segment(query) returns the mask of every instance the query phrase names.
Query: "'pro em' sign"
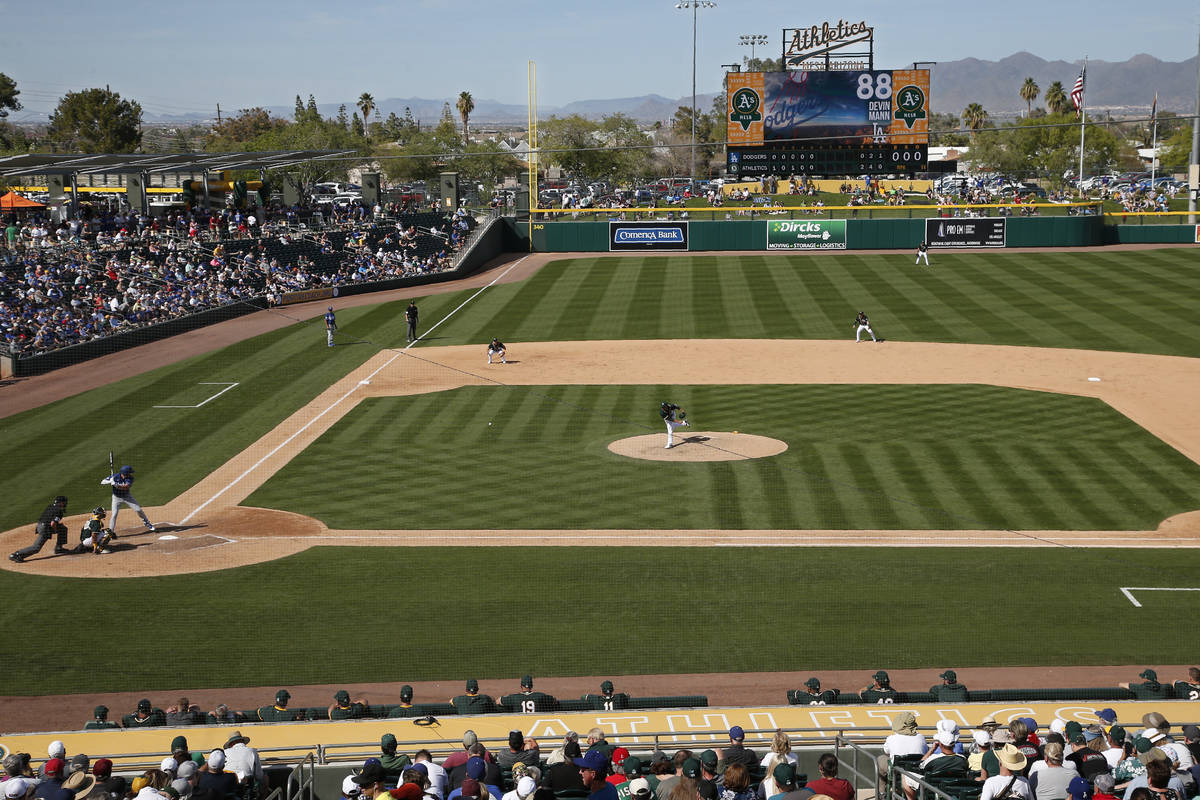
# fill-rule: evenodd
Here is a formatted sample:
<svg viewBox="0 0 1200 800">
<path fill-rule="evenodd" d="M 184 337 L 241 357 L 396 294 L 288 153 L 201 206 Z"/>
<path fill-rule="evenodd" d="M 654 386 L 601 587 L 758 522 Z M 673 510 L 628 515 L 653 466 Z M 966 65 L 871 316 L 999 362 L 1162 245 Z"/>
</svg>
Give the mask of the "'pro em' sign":
<svg viewBox="0 0 1200 800">
<path fill-rule="evenodd" d="M 846 220 L 837 219 L 833 220 L 823 219 L 821 220 L 772 220 L 767 222 L 767 250 L 832 249 L 846 249 Z"/>
</svg>

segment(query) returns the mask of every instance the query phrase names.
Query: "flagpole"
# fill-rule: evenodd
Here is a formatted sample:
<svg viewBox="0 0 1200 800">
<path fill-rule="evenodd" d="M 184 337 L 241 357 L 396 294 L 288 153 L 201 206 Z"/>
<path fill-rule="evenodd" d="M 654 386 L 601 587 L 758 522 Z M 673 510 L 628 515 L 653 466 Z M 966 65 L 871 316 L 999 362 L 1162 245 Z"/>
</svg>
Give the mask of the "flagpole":
<svg viewBox="0 0 1200 800">
<path fill-rule="evenodd" d="M 1150 186 L 1152 191 L 1157 187 L 1155 183 L 1156 177 L 1157 155 L 1157 117 L 1156 110 L 1157 92 L 1155 95 L 1154 110 L 1152 114 L 1152 128 L 1151 173 L 1151 182 Z"/>
<path fill-rule="evenodd" d="M 1082 185 L 1084 178 L 1084 144 L 1086 125 L 1086 112 L 1085 107 L 1086 85 L 1086 75 L 1087 57 L 1086 54 L 1082 72 L 1083 84 L 1081 88 L 1080 104 L 1079 108 L 1081 121 L 1081 132 L 1079 160 L 1078 185 L 1080 197 L 1083 197 L 1083 190 Z"/>
</svg>

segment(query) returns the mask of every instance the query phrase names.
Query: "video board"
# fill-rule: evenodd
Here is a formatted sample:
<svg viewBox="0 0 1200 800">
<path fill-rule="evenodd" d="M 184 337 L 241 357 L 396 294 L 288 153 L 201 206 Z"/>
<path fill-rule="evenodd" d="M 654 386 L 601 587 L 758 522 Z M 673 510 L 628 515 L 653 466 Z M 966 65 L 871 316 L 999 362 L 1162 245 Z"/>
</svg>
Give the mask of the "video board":
<svg viewBox="0 0 1200 800">
<path fill-rule="evenodd" d="M 730 171 L 737 175 L 793 174 L 911 173 L 928 169 L 929 70 L 900 70 L 797 71 L 766 73 L 728 73 L 727 78 L 727 136 Z"/>
</svg>

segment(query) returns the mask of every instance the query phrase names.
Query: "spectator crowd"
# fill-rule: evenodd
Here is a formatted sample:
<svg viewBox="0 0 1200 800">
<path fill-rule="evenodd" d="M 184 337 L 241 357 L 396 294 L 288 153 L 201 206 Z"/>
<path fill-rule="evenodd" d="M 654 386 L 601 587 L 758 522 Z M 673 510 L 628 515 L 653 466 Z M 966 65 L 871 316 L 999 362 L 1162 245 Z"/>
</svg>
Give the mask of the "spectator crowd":
<svg viewBox="0 0 1200 800">
<path fill-rule="evenodd" d="M 475 222 L 463 208 L 449 216 L 434 211 L 395 214 L 402 209 L 354 204 L 334 210 L 330 221 L 302 206 L 240 210 L 172 212 L 161 218 L 129 212 L 98 213 L 89 218 L 52 223 L 41 217 L 4 219 L 4 247 L 0 249 L 0 346 L 17 355 L 32 355 L 260 296 L 278 304 L 286 292 L 427 274 L 446 270 Z"/>
</svg>

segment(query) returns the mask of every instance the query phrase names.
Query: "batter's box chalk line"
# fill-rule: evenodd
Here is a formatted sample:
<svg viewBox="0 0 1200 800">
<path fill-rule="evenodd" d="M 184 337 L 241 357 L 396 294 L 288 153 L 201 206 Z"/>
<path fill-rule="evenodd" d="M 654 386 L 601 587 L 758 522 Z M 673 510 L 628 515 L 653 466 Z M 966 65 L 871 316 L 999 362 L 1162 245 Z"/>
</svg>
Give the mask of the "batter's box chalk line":
<svg viewBox="0 0 1200 800">
<path fill-rule="evenodd" d="M 1120 587 L 1120 590 L 1131 603 L 1135 607 L 1140 608 L 1144 606 L 1134 597 L 1133 592 L 1158 591 L 1183 592 L 1195 592 L 1200 591 L 1200 588 L 1186 587 Z"/>
</svg>

